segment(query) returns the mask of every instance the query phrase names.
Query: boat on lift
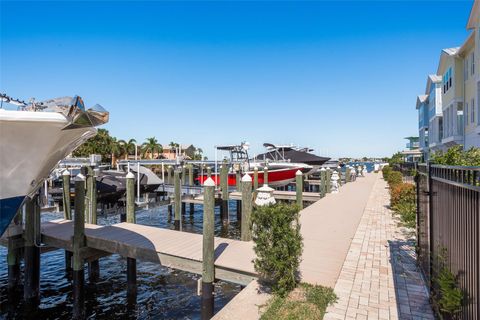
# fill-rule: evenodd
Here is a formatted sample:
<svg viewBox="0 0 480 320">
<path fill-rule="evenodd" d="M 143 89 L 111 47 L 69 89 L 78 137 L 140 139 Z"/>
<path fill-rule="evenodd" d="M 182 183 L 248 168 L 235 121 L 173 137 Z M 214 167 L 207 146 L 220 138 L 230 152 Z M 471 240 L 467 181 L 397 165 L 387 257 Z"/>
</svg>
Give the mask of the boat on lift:
<svg viewBox="0 0 480 320">
<path fill-rule="evenodd" d="M 95 135 L 97 131 L 95 127 L 108 122 L 109 114 L 104 108 L 97 104 L 86 110 L 83 100 L 78 96 L 57 98 L 39 102 L 33 100 L 28 103 L 8 97 L 5 93 L 0 95 L 1 104 L 0 112 L 0 235 L 2 235 L 27 197 L 32 197 L 60 160 L 64 158 L 84 142 Z"/>
<path fill-rule="evenodd" d="M 237 177 L 236 172 L 239 171 L 243 174 L 249 174 L 253 178 L 255 166 L 258 170 L 258 181 L 259 185 L 265 184 L 264 169 L 268 167 L 268 185 L 274 187 L 278 187 L 286 185 L 294 181 L 296 173 L 299 169 L 303 173 L 308 173 L 314 168 L 310 165 L 302 163 L 293 163 L 286 161 L 281 161 L 266 159 L 263 161 L 254 160 L 249 158 L 248 154 L 249 144 L 247 143 L 243 143 L 239 145 L 233 145 L 217 146 L 216 149 L 222 151 L 228 151 L 230 155 L 230 158 L 228 162 L 230 165 L 228 176 L 228 186 L 235 186 L 237 182 Z M 220 178 L 218 173 L 213 173 L 212 178 L 218 186 L 220 183 Z M 208 178 L 207 175 L 200 175 L 198 181 L 202 184 Z"/>
</svg>

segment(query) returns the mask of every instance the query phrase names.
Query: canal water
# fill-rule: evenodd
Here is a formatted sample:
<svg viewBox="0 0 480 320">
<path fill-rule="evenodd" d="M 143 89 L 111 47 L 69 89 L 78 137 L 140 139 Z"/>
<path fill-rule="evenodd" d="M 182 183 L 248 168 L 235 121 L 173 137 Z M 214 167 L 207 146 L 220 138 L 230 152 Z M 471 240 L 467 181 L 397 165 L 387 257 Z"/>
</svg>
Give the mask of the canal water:
<svg viewBox="0 0 480 320">
<path fill-rule="evenodd" d="M 127 318 L 150 319 L 200 319 L 201 299 L 196 293 L 198 275 L 171 269 L 152 263 L 137 261 L 138 302 L 134 310 L 127 309 L 126 296 L 126 260 L 118 255 L 100 258 L 100 280 L 91 286 L 86 280 L 86 313 L 88 319 L 108 319 Z M 73 303 L 71 280 L 64 267 L 64 250 L 58 250 L 42 254 L 40 283 L 41 299 L 39 308 L 35 311 L 27 311 L 21 297 L 23 288 L 20 288 L 19 297 L 9 296 L 7 288 L 8 279 L 7 275 L 6 248 L 0 246 L 0 319 L 71 319 Z M 137 223 L 169 229 L 174 229 L 173 222 L 169 217 L 166 206 L 158 206 L 136 211 Z M 215 235 L 236 239 L 240 238 L 240 225 L 236 218 L 235 202 L 230 200 L 230 225 L 223 227 L 217 206 L 215 216 Z M 240 286 L 220 281 L 215 284 L 215 313 L 231 300 L 240 290 Z M 202 224 L 203 206 L 195 205 L 194 215 L 190 215 L 188 203 L 183 218 L 182 228 L 184 232 L 202 233 Z M 119 215 L 98 216 L 98 224 L 105 225 L 119 223 Z M 61 213 L 42 213 L 42 220 L 49 220 L 61 218 Z"/>
</svg>

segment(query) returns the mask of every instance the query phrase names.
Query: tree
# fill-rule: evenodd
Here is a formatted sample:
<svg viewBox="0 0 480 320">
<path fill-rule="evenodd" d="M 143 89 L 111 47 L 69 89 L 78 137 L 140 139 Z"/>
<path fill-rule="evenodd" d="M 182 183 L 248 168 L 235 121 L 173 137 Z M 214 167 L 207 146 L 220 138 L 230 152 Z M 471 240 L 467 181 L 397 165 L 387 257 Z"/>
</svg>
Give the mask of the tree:
<svg viewBox="0 0 480 320">
<path fill-rule="evenodd" d="M 119 140 L 118 143 L 123 146 L 122 147 L 124 152 L 125 158 L 127 160 L 129 155 L 131 154 L 135 154 L 136 144 L 136 140 L 134 139 L 130 139 L 127 141 L 123 140 Z"/>
<path fill-rule="evenodd" d="M 155 137 L 151 137 L 146 139 L 146 142 L 142 144 L 143 155 L 144 157 L 148 154 L 150 154 L 150 159 L 153 159 L 155 151 L 157 153 L 162 153 L 163 149 L 162 145 L 158 143 L 157 139 Z"/>
<path fill-rule="evenodd" d="M 398 152 L 393 155 L 392 156 L 388 161 L 390 166 L 392 166 L 392 167 L 396 164 L 404 163 L 404 155 L 400 152 Z"/>
<path fill-rule="evenodd" d="M 195 152 L 193 158 L 193 160 L 202 160 L 203 156 L 203 150 L 200 148 L 195 148 Z"/>
<path fill-rule="evenodd" d="M 104 129 L 98 129 L 97 135 L 89 139 L 72 153 L 74 157 L 87 157 L 93 154 L 98 154 L 102 156 L 102 161 L 105 162 L 109 161 L 111 156 L 112 151 L 112 147 L 114 144 L 114 139 L 109 134 L 108 130 Z"/>
</svg>

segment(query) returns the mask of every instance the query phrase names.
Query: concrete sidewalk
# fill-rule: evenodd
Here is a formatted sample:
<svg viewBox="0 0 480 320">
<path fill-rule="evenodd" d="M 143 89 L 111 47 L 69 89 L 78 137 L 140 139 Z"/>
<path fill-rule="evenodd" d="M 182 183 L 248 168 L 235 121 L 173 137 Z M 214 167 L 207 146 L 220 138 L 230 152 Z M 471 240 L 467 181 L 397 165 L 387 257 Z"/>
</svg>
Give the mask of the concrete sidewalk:
<svg viewBox="0 0 480 320">
<path fill-rule="evenodd" d="M 339 299 L 337 303 L 328 309 L 324 319 L 434 319 L 430 305 L 428 292 L 420 272 L 416 265 L 416 259 L 413 241 L 406 236 L 405 229 L 398 225 L 398 220 L 388 208 L 389 200 L 389 195 L 386 182 L 382 178 L 378 177 L 364 213 L 353 240 L 334 289 Z"/>
<path fill-rule="evenodd" d="M 359 177 L 356 181 L 342 185 L 338 194 L 330 194 L 301 211 L 301 233 L 303 237 L 304 246 L 300 271 L 303 282 L 331 287 L 334 287 L 341 270 L 356 231 L 363 214 L 374 185 L 379 175 L 371 173 L 363 177 Z"/>
</svg>

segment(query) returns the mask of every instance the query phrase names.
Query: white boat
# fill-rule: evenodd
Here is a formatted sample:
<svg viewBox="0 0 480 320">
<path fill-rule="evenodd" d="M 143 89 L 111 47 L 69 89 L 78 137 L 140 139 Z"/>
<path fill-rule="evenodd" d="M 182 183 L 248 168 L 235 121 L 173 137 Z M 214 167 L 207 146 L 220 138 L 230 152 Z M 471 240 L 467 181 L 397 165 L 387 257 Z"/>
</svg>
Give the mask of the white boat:
<svg viewBox="0 0 480 320">
<path fill-rule="evenodd" d="M 0 235 L 2 235 L 27 197 L 32 197 L 60 160 L 64 158 L 85 141 L 96 134 L 95 126 L 106 123 L 110 115 L 98 104 L 86 111 L 81 98 L 77 96 L 73 98 L 67 97 L 54 99 L 39 103 L 33 102 L 29 104 L 10 98 L 1 94 L 2 106 L 0 110 Z M 17 110 L 3 108 L 7 104 L 17 106 Z"/>
</svg>

